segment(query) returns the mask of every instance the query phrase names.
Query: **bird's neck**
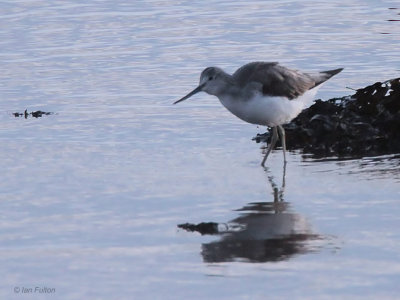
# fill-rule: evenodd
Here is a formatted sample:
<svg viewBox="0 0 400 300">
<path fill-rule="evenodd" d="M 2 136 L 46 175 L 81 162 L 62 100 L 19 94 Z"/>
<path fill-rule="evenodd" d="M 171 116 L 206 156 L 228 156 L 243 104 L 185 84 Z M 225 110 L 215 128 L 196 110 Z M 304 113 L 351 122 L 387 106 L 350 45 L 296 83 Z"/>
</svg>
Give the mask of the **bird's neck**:
<svg viewBox="0 0 400 300">
<path fill-rule="evenodd" d="M 243 92 L 243 89 L 241 89 L 232 76 L 226 73 L 224 73 L 220 75 L 224 76 L 223 77 L 222 84 L 221 84 L 217 94 L 216 95 L 219 99 L 224 98 L 234 98 L 239 96 L 240 97 Z"/>
</svg>

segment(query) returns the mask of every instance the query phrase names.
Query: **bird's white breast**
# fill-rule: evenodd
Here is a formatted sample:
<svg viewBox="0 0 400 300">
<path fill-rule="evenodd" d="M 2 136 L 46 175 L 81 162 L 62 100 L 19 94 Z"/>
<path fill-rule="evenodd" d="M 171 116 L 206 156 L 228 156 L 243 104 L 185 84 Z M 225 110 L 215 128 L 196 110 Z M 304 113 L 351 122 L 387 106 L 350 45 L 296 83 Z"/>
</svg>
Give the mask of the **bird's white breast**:
<svg viewBox="0 0 400 300">
<path fill-rule="evenodd" d="M 230 96 L 222 96 L 218 98 L 224 106 L 232 113 L 244 121 L 254 124 L 263 125 L 271 127 L 288 123 L 294 118 L 306 107 L 311 103 L 317 91 L 317 87 L 308 91 L 298 98 L 290 100 L 285 97 L 267 96 L 257 93 L 249 99 L 242 99 Z"/>
</svg>

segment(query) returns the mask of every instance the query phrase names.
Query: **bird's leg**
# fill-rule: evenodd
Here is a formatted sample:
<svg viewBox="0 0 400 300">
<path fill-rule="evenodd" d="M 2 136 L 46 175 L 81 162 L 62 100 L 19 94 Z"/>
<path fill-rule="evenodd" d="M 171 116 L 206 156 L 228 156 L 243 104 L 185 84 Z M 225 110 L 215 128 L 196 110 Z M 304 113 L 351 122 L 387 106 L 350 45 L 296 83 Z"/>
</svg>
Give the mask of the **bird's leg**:
<svg viewBox="0 0 400 300">
<path fill-rule="evenodd" d="M 286 145 L 285 136 L 285 132 L 284 128 L 280 125 L 278 125 L 278 130 L 281 141 L 282 146 L 283 150 L 284 162 L 285 163 L 287 162 L 286 157 Z"/>
<path fill-rule="evenodd" d="M 265 162 L 266 161 L 268 156 L 274 147 L 276 143 L 278 136 L 277 127 L 273 127 L 272 129 L 273 133 L 269 147 L 268 147 L 266 155 L 265 155 L 261 164 L 261 166 L 265 167 L 264 166 Z"/>
<path fill-rule="evenodd" d="M 283 171 L 282 182 L 281 191 L 280 189 L 279 197 L 280 201 L 284 201 L 283 196 L 284 196 L 284 192 L 286 183 L 285 184 L 286 170 L 286 166 L 287 162 L 285 161 L 284 160 Z"/>
</svg>

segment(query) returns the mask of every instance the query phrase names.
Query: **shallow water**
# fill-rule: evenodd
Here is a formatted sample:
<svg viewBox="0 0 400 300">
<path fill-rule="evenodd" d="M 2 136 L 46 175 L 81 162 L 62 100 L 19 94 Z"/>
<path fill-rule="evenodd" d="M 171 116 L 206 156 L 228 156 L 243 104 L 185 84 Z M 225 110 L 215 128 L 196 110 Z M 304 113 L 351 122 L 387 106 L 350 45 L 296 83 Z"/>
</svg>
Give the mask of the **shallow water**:
<svg viewBox="0 0 400 300">
<path fill-rule="evenodd" d="M 312 71 L 341 67 L 346 69 L 324 85 L 318 96 L 323 99 L 350 94 L 346 86 L 355 88 L 399 76 L 398 54 L 400 23 L 388 20 L 399 19 L 400 8 L 395 1 L 316 1 L 244 2 L 211 1 L 206 3 L 149 1 L 137 3 L 122 1 L 55 2 L 21 0 L 1 3 L 0 30 L 1 155 L 0 218 L 0 299 L 21 299 L 23 290 L 32 299 L 44 299 L 35 287 L 51 289 L 46 298 L 59 299 L 147 299 L 212 298 L 224 299 L 299 298 L 395 299 L 400 291 L 400 235 L 399 231 L 400 157 L 395 155 L 361 159 L 339 160 L 333 159 L 315 160 L 296 152 L 290 153 L 282 191 L 282 152 L 274 151 L 267 163 L 267 171 L 258 166 L 263 156 L 259 146 L 250 139 L 265 129 L 243 123 L 224 110 L 215 98 L 202 93 L 177 107 L 170 104 L 196 86 L 200 72 L 206 66 L 217 65 L 231 72 L 244 63 L 256 60 L 279 61 L 291 67 Z M 186 223 L 217 222 L 224 229 L 237 229 L 210 237 L 180 230 L 176 225 Z M 11 113 L 27 109 L 55 112 L 41 118 L 15 118 Z M 278 203 L 274 203 L 274 187 L 281 191 Z M 277 240 L 276 235 L 292 236 L 288 241 Z"/>
</svg>

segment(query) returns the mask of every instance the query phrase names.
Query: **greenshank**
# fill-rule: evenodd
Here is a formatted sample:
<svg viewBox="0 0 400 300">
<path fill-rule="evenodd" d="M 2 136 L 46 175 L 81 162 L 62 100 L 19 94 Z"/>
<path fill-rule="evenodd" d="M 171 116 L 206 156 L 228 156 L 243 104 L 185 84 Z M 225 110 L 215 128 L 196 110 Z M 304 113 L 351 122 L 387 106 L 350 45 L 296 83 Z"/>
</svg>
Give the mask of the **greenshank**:
<svg viewBox="0 0 400 300">
<path fill-rule="evenodd" d="M 176 104 L 187 99 L 197 93 L 203 91 L 218 98 L 224 107 L 237 117 L 249 123 L 272 127 L 272 136 L 270 144 L 261 164 L 263 167 L 278 139 L 278 133 L 283 149 L 284 160 L 286 164 L 286 150 L 285 131 L 282 125 L 288 123 L 293 119 L 306 107 L 312 103 L 320 85 L 343 70 L 343 68 L 313 73 L 307 73 L 287 68 L 275 62 L 251 62 L 241 67 L 231 75 L 216 67 L 208 67 L 201 73 L 199 86 L 182 98 L 173 103 Z"/>
</svg>

